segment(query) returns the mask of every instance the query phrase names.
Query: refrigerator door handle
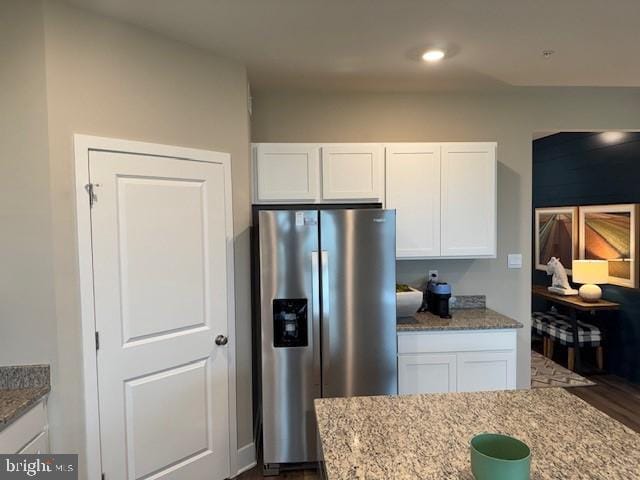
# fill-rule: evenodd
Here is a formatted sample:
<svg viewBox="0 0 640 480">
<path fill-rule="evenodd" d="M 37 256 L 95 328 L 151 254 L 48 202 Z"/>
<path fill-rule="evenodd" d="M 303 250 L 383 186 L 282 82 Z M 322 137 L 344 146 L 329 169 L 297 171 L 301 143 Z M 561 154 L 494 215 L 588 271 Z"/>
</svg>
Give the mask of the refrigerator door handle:
<svg viewBox="0 0 640 480">
<path fill-rule="evenodd" d="M 321 386 L 321 365 L 320 324 L 320 283 L 319 260 L 317 251 L 311 251 L 312 278 L 312 337 L 313 359 L 313 382 L 314 386 Z"/>
<path fill-rule="evenodd" d="M 322 299 L 322 317 L 321 319 L 322 333 L 322 383 L 327 384 L 329 377 L 330 359 L 331 355 L 330 344 L 330 301 L 329 278 L 329 255 L 328 251 L 322 250 L 320 259 L 321 261 Z"/>
</svg>

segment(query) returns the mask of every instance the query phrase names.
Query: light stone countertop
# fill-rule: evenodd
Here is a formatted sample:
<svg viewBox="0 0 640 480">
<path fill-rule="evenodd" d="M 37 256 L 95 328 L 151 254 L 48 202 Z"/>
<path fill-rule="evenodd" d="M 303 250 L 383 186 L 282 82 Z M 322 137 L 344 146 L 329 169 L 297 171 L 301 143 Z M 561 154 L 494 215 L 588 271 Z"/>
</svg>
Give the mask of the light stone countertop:
<svg viewBox="0 0 640 480">
<path fill-rule="evenodd" d="M 429 312 L 418 312 L 412 317 L 402 317 L 397 319 L 397 332 L 406 332 L 440 330 L 469 330 L 492 329 L 506 329 L 523 328 L 522 324 L 511 318 L 487 308 L 471 308 L 467 309 L 451 309 L 451 319 L 444 319 Z"/>
<path fill-rule="evenodd" d="M 400 396 L 359 397 L 315 400 L 315 407 L 324 459 L 324 471 L 328 480 L 362 479 L 371 480 L 440 480 L 445 479 L 474 480 L 470 470 L 469 442 L 474 435 L 483 432 L 494 432 L 515 436 L 529 445 L 532 451 L 532 480 L 627 480 L 640 479 L 640 435 L 562 389 L 548 388 L 532 390 Z"/>
</svg>

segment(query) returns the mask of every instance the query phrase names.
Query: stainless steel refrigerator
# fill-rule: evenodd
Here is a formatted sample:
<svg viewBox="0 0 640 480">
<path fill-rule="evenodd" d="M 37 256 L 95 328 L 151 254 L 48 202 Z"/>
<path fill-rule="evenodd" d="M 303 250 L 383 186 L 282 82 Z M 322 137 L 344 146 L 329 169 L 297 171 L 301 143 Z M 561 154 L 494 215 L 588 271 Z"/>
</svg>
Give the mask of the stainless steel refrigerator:
<svg viewBox="0 0 640 480">
<path fill-rule="evenodd" d="M 313 402 L 314 398 L 391 394 L 397 394 L 395 283 L 395 211 L 378 209 L 342 209 L 338 210 L 275 210 L 259 212 L 259 237 L 263 450 L 265 468 L 285 463 L 313 462 L 319 459 Z"/>
</svg>

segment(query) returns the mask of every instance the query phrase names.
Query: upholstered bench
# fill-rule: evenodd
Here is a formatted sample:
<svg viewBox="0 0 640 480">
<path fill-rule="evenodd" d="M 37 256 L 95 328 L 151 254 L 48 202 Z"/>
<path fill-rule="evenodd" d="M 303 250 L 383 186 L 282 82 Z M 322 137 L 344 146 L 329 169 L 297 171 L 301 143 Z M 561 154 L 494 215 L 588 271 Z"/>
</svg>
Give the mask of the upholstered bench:
<svg viewBox="0 0 640 480">
<path fill-rule="evenodd" d="M 553 311 L 548 312 L 533 312 L 532 317 L 532 328 L 538 335 L 542 336 L 544 344 L 544 355 L 549 358 L 553 358 L 553 352 L 555 341 L 568 348 L 568 368 L 574 371 L 575 355 L 573 339 L 573 328 L 569 317 Z M 601 345 L 602 337 L 600 329 L 596 326 L 581 321 L 577 321 L 578 329 L 578 341 L 579 347 L 591 347 L 596 348 L 596 361 L 599 369 L 603 370 L 603 350 Z"/>
</svg>

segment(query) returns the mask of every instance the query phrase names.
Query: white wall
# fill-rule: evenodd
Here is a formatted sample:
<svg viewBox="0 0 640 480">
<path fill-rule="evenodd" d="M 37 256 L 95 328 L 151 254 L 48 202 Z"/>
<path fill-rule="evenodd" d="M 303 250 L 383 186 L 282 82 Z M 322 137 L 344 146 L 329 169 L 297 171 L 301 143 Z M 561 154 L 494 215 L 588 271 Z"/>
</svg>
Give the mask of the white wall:
<svg viewBox="0 0 640 480">
<path fill-rule="evenodd" d="M 302 91 L 267 91 L 254 93 L 252 128 L 252 140 L 256 142 L 347 142 L 494 141 L 498 141 L 498 256 L 497 260 L 413 261 L 397 262 L 398 281 L 416 284 L 423 282 L 430 268 L 438 269 L 442 279 L 452 282 L 456 294 L 486 294 L 489 307 L 517 319 L 526 325 L 518 335 L 518 384 L 520 388 L 528 387 L 530 380 L 531 193 L 532 181 L 531 139 L 534 131 L 636 129 L 640 128 L 640 89 L 515 88 L 503 93 L 424 93 L 402 94 L 367 93 L 337 93 Z M 507 270 L 507 253 L 523 253 L 523 266 L 522 270 Z"/>
<path fill-rule="evenodd" d="M 217 57 L 208 52 L 116 21 L 90 14 L 54 0 L 3 0 L 0 4 L 0 105 L 2 112 L 0 116 L 0 253 L 2 260 L 0 267 L 0 364 L 52 363 L 53 386 L 49 401 L 51 445 L 55 452 L 79 452 L 84 466 L 84 438 L 79 297 L 73 180 L 73 134 L 80 133 L 230 152 L 232 160 L 236 278 L 238 448 L 252 443 L 249 235 L 250 214 L 249 133 L 246 69 L 240 64 Z"/>
<path fill-rule="evenodd" d="M 51 231 L 51 215 L 49 203 L 49 178 L 43 24 L 40 3 L 21 0 L 3 0 L 0 6 L 0 365 L 44 363 L 56 364 L 56 333 L 52 262 Z"/>
<path fill-rule="evenodd" d="M 250 219 L 249 190 L 249 131 L 246 72 L 243 66 L 214 56 L 202 50 L 52 1 L 46 2 L 44 11 L 52 210 L 58 350 L 58 367 L 55 372 L 57 389 L 52 396 L 52 444 L 57 451 L 83 451 L 83 435 L 81 372 L 80 327 L 73 188 L 73 134 L 80 133 L 224 151 L 232 155 L 232 168 L 236 259 L 238 351 L 238 447 L 250 443 L 252 438 L 250 353 L 249 252 L 248 229 Z"/>
</svg>

